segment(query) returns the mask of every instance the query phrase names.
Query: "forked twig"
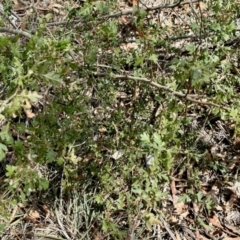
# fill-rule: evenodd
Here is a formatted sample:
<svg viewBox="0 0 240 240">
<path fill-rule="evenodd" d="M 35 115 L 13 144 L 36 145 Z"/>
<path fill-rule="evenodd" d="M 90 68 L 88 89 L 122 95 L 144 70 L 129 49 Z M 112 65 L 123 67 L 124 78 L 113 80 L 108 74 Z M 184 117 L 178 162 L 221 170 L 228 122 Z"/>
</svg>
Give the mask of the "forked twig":
<svg viewBox="0 0 240 240">
<path fill-rule="evenodd" d="M 146 82 L 155 87 L 166 91 L 177 97 L 181 98 L 185 98 L 187 100 L 191 102 L 198 103 L 196 104 L 211 106 L 219 108 L 226 110 L 228 110 L 229 109 L 221 105 L 210 102 L 197 100 L 193 98 L 188 95 L 181 92 L 176 91 L 166 86 L 164 86 L 153 81 L 151 79 L 139 77 L 129 76 L 131 75 L 125 75 L 109 74 L 110 77 L 114 79 L 122 79 L 139 81 Z M 106 73 L 102 73 L 94 72 L 93 75 L 96 76 L 107 76 L 107 74 Z"/>
</svg>

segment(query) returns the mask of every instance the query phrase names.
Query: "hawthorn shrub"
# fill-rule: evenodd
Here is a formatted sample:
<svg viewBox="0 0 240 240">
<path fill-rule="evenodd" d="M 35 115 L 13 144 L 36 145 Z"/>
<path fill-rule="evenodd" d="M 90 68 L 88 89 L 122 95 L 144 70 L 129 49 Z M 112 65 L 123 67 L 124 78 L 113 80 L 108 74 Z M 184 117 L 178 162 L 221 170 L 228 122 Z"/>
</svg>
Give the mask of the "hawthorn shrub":
<svg viewBox="0 0 240 240">
<path fill-rule="evenodd" d="M 239 132 L 239 91 L 238 34 L 236 20 L 239 13 L 239 7 L 236 0 L 223 1 L 217 0 L 195 4 L 191 6 L 180 1 L 155 9 L 133 6 L 130 14 L 118 10 L 118 1 L 86 1 L 78 8 L 69 9 L 67 22 L 62 25 L 49 24 L 50 15 L 39 20 L 38 27 L 28 39 L 18 35 L 1 34 L 0 41 L 1 51 L 0 55 L 1 95 L 0 119 L 1 123 L 0 142 L 1 177 L 2 181 L 1 191 L 2 229 L 6 226 L 11 214 L 7 210 L 16 204 L 34 198 L 53 203 L 55 199 L 66 200 L 64 208 L 73 196 L 81 202 L 81 194 L 85 196 L 90 205 L 92 218 L 83 218 L 86 226 L 75 225 L 80 229 L 74 234 L 76 239 L 82 238 L 82 231 L 89 231 L 86 236 L 90 239 L 94 227 L 106 233 L 106 239 L 121 239 L 134 236 L 141 238 L 149 236 L 152 230 L 152 225 L 159 224 L 161 217 L 171 215 L 169 184 L 180 171 L 187 182 L 186 192 L 180 196 L 183 202 L 200 201 L 209 212 L 215 204 L 201 197 L 200 172 L 207 168 L 220 173 L 221 179 L 226 177 L 226 165 L 219 162 L 213 151 L 214 143 L 207 139 L 208 133 L 204 135 L 202 127 L 214 130 L 214 125 L 217 120 L 223 121 L 228 134 L 226 138 L 233 139 Z M 169 19 L 166 14 L 177 12 L 175 19 Z M 229 143 L 223 149 L 229 151 Z M 51 27 L 51 34 L 46 33 Z M 196 169 L 189 172 L 190 167 Z"/>
</svg>

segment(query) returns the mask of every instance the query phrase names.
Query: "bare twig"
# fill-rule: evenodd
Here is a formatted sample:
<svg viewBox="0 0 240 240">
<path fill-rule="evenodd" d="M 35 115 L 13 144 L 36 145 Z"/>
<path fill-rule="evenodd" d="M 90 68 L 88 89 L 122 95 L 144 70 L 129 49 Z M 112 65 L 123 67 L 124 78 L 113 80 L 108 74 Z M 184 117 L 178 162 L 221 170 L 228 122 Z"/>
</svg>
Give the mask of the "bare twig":
<svg viewBox="0 0 240 240">
<path fill-rule="evenodd" d="M 159 5 L 151 7 L 146 7 L 140 8 L 148 12 L 150 11 L 154 11 L 163 9 L 174 8 L 182 5 L 196 3 L 198 2 L 198 0 L 189 2 L 186 2 L 182 0 L 179 0 L 177 3 L 169 5 Z M 121 11 L 104 16 L 99 17 L 98 19 L 112 18 L 119 17 L 125 15 L 129 15 L 134 13 L 135 11 L 134 9 L 130 9 L 130 10 Z"/>
<path fill-rule="evenodd" d="M 140 8 L 148 12 L 150 11 L 154 11 L 163 9 L 172 8 L 179 6 L 181 6 L 187 4 L 198 3 L 199 0 L 192 1 L 190 2 L 186 2 L 182 0 L 180 0 L 176 3 L 171 5 L 159 5 L 151 7 L 147 7 Z M 111 13 L 108 15 L 101 16 L 96 19 L 100 20 L 108 18 L 114 18 L 126 15 L 130 15 L 134 13 L 134 10 L 132 9 L 128 9 L 130 10 L 120 11 L 115 13 Z M 50 26 L 64 25 L 74 23 L 76 24 L 85 21 L 82 19 L 77 19 L 79 20 L 64 21 L 54 22 L 50 22 L 45 25 Z"/>
<path fill-rule="evenodd" d="M 46 239 L 63 240 L 68 240 L 66 239 L 60 238 L 56 236 L 52 235 L 48 235 L 39 233 L 35 233 L 34 236 L 39 237 L 41 237 L 42 239 L 42 237 Z"/>
<path fill-rule="evenodd" d="M 110 74 L 110 77 L 114 79 L 122 79 L 138 81 L 146 82 L 155 87 L 159 89 L 161 89 L 171 93 L 173 95 L 180 98 L 184 98 L 187 100 L 198 104 L 211 106 L 219 108 L 226 110 L 228 110 L 229 109 L 221 105 L 216 104 L 212 102 L 203 101 L 197 100 L 193 98 L 188 95 L 181 92 L 176 91 L 166 86 L 164 86 L 153 81 L 147 78 L 136 77 L 127 75 L 124 75 Z M 96 76 L 105 76 L 108 74 L 94 72 L 93 75 Z"/>
<path fill-rule="evenodd" d="M 17 35 L 21 35 L 27 37 L 27 38 L 31 38 L 32 36 L 31 34 L 25 31 L 19 30 L 11 29 L 4 27 L 0 27 L 0 32 L 4 32 L 13 34 Z"/>
<path fill-rule="evenodd" d="M 8 15 L 10 12 L 10 15 L 6 16 L 7 19 L 12 26 L 16 28 L 16 21 L 21 19 L 19 17 L 14 11 L 10 10 L 9 12 L 8 10 Z M 0 2 L 0 13 L 4 15 L 5 14 L 6 14 L 4 7 Z"/>
<path fill-rule="evenodd" d="M 68 235 L 60 219 L 60 217 L 57 210 L 55 210 L 55 214 L 56 214 L 57 221 L 61 229 L 64 236 L 65 236 L 67 240 L 71 240 L 71 239 Z"/>
<path fill-rule="evenodd" d="M 174 234 L 168 225 L 168 223 L 163 219 L 164 218 L 160 216 L 160 219 L 164 226 L 167 231 L 173 240 L 177 240 L 175 236 L 174 235 Z"/>
<path fill-rule="evenodd" d="M 99 17 L 99 19 L 113 18 L 122 16 L 127 15 L 133 14 L 136 10 L 132 9 L 128 9 L 130 10 L 121 11 L 114 13 L 104 16 Z M 182 1 L 183 0 L 181 0 L 175 4 L 171 5 L 167 5 L 167 6 L 160 5 L 152 7 L 146 7 L 140 8 L 146 11 L 152 11 L 159 10 L 167 8 L 173 8 L 180 5 Z"/>
</svg>

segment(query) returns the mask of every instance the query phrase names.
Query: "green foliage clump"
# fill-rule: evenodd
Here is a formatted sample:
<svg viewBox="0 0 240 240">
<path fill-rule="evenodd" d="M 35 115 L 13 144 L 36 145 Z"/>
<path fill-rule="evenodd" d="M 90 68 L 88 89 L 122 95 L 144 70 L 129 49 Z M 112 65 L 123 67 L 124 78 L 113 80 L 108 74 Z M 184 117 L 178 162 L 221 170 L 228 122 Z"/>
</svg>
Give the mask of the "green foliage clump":
<svg viewBox="0 0 240 240">
<path fill-rule="evenodd" d="M 159 219 L 165 212 L 164 205 L 170 198 L 169 185 L 177 171 L 181 171 L 188 176 L 187 192 L 179 198 L 186 203 L 193 201 L 201 204 L 202 208 L 210 212 L 213 207 L 213 202 L 202 195 L 200 188 L 200 170 L 188 172 L 188 166 L 196 166 L 200 169 L 207 167 L 224 175 L 224 168 L 208 162 L 209 157 L 206 146 L 199 147 L 198 132 L 192 129 L 193 116 L 198 115 L 206 125 L 209 115 L 227 122 L 236 136 L 240 132 L 239 107 L 239 65 L 232 59 L 238 59 L 238 50 L 231 41 L 237 34 L 235 20 L 237 13 L 237 1 L 228 1 L 226 5 L 219 0 L 208 3 L 211 18 L 204 18 L 203 13 L 196 14 L 188 27 L 194 35 L 182 48 L 177 47 L 176 39 L 187 34 L 185 26 L 170 30 L 165 25 L 151 23 L 148 19 L 149 9 L 133 7 L 131 24 L 125 26 L 115 16 L 111 16 L 112 11 L 116 11 L 116 1 L 105 2 L 99 1 L 85 1 L 81 8 L 69 10 L 68 16 L 71 29 L 68 34 L 61 34 L 58 28 L 54 36 L 45 34 L 46 21 L 42 19 L 41 27 L 28 40 L 23 40 L 19 37 L 0 36 L 0 75 L 1 79 L 0 104 L 0 160 L 2 164 L 1 177 L 4 183 L 1 190 L 8 195 L 12 203 L 27 201 L 29 197 L 39 194 L 43 197 L 51 200 L 70 196 L 79 192 L 94 195 L 91 201 L 92 208 L 99 212 L 95 219 L 103 232 L 116 239 L 124 239 L 129 233 L 129 229 L 134 231 L 133 221 L 144 220 L 139 225 L 146 225 L 149 233 L 153 224 L 159 224 Z M 77 27 L 72 20 L 77 17 L 83 22 Z M 129 37 L 135 39 L 133 45 L 129 44 Z M 150 165 L 145 161 L 151 159 Z M 119 215 L 124 219 L 120 222 Z"/>
</svg>

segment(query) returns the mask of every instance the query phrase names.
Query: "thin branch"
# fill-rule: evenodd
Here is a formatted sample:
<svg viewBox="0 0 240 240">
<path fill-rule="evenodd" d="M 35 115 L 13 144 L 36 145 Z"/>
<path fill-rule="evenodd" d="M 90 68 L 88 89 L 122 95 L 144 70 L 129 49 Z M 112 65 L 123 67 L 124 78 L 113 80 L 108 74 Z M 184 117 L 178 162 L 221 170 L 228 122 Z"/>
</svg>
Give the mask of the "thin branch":
<svg viewBox="0 0 240 240">
<path fill-rule="evenodd" d="M 25 31 L 19 30 L 11 29 L 4 27 L 0 27 L 0 32 L 4 32 L 13 34 L 17 35 L 21 35 L 28 38 L 31 38 L 32 36 L 31 34 Z"/>
<path fill-rule="evenodd" d="M 185 2 L 181 0 L 180 0 L 176 3 L 171 5 L 159 5 L 152 7 L 146 7 L 140 8 L 148 12 L 149 11 L 154 11 L 163 9 L 172 8 L 179 6 L 185 5 L 186 4 L 197 3 L 200 1 L 198 0 L 197 0 L 189 2 Z M 130 15 L 134 13 L 134 10 L 132 9 L 128 9 L 130 10 L 120 11 L 115 13 L 111 13 L 108 15 L 101 16 L 97 18 L 99 20 L 103 20 L 102 19 L 119 17 L 125 15 Z M 64 25 L 74 23 L 76 24 L 82 22 L 80 21 L 84 21 L 81 19 L 77 19 L 79 20 L 74 20 L 55 22 L 50 22 L 45 25 L 49 26 L 53 26 Z"/>
<path fill-rule="evenodd" d="M 60 219 L 60 217 L 57 210 L 55 210 L 55 214 L 56 214 L 57 221 L 61 229 L 64 236 L 65 236 L 67 240 L 71 240 L 71 239 L 68 235 Z"/>
<path fill-rule="evenodd" d="M 177 97 L 181 98 L 185 98 L 187 100 L 198 104 L 203 105 L 211 106 L 219 108 L 226 110 L 228 110 L 229 109 L 221 105 L 210 102 L 197 100 L 193 98 L 188 95 L 181 92 L 176 91 L 170 88 L 157 83 L 147 78 L 136 77 L 127 75 L 123 75 L 111 74 L 109 76 L 114 79 L 119 79 L 130 80 L 146 82 L 155 87 L 166 91 Z M 98 73 L 94 72 L 93 75 L 96 76 L 105 76 L 108 74 L 102 73 Z"/>
<path fill-rule="evenodd" d="M 198 0 L 189 2 L 185 2 L 182 0 L 180 0 L 176 3 L 171 5 L 159 5 L 151 7 L 144 7 L 140 9 L 147 11 L 146 12 L 159 10 L 164 9 L 173 8 L 187 4 L 196 3 L 198 3 Z M 130 10 L 121 11 L 104 16 L 99 17 L 98 19 L 102 19 L 109 18 L 119 17 L 121 16 L 133 14 L 135 11 L 134 9 L 130 9 Z"/>
<path fill-rule="evenodd" d="M 66 25 L 72 23 L 80 23 L 81 22 L 80 18 L 79 20 L 75 20 L 67 21 L 68 20 L 64 21 L 54 22 L 50 22 L 46 23 L 46 26 L 53 26 Z"/>
<path fill-rule="evenodd" d="M 177 240 L 174 234 L 170 228 L 168 224 L 163 218 L 163 217 L 160 216 L 160 219 L 164 226 L 167 231 L 173 240 Z"/>
<path fill-rule="evenodd" d="M 119 16 L 129 15 L 133 14 L 136 10 L 132 9 L 128 9 L 130 10 L 121 11 L 114 13 L 104 16 L 99 17 L 98 19 L 103 19 L 110 18 L 121 17 Z M 148 13 L 148 11 L 152 11 L 159 10 L 167 8 L 173 8 L 180 5 L 181 1 L 181 0 L 177 3 L 172 5 L 168 5 L 166 6 L 160 5 L 152 7 L 144 7 L 140 9 L 147 11 Z"/>
<path fill-rule="evenodd" d="M 47 239 L 62 240 L 68 240 L 66 239 L 60 238 L 56 236 L 52 235 L 48 235 L 39 233 L 35 233 L 34 236 L 38 237 L 42 237 L 46 239 L 47 237 Z"/>
</svg>

